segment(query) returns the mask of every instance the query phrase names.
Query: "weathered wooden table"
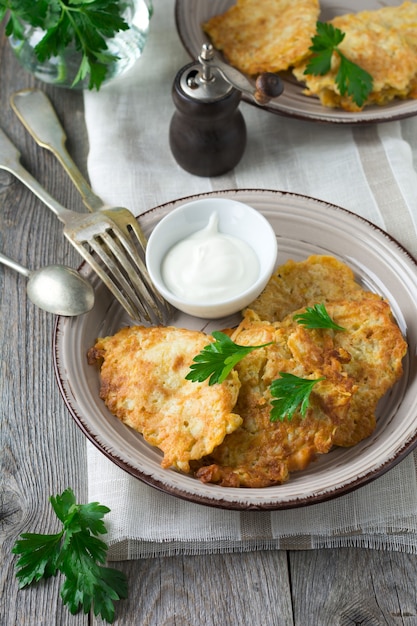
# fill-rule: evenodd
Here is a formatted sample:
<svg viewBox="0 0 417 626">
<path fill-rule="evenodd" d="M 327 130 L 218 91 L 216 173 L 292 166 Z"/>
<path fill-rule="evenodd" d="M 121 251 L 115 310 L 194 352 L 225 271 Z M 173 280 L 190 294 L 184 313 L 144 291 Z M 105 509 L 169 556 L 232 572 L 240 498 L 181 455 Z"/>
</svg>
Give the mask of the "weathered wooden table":
<svg viewBox="0 0 417 626">
<path fill-rule="evenodd" d="M 417 558 L 408 554 L 357 549 L 278 551 L 241 554 L 147 559 L 114 564 L 128 574 L 129 599 L 118 603 L 116 625 L 181 626 L 203 624 L 207 626 L 286 626 L 383 625 L 417 624 Z M 0 515 L 1 573 L 0 626 L 40 625 L 53 626 L 102 623 L 92 616 L 72 616 L 62 604 L 59 594 L 60 581 L 56 578 L 19 592 L 14 570 L 15 562 L 11 549 L 20 532 L 57 532 L 48 498 L 71 485 L 80 501 L 87 500 L 85 439 L 70 417 L 55 384 L 52 355 L 53 316 L 36 309 L 26 298 L 24 278 L 7 269 L 0 269 L 0 430 L 1 434 Z M 71 183 L 51 154 L 37 147 L 10 109 L 9 98 L 14 90 L 37 85 L 48 93 L 67 131 L 69 149 L 84 172 L 88 148 L 83 115 L 82 93 L 42 86 L 21 69 L 3 35 L 0 39 L 0 125 L 22 152 L 24 164 L 48 190 L 67 207 L 81 208 L 80 200 Z M 77 254 L 61 235 L 62 226 L 46 208 L 12 176 L 0 170 L 0 249 L 33 269 L 55 261 L 78 267 L 80 260 Z"/>
</svg>

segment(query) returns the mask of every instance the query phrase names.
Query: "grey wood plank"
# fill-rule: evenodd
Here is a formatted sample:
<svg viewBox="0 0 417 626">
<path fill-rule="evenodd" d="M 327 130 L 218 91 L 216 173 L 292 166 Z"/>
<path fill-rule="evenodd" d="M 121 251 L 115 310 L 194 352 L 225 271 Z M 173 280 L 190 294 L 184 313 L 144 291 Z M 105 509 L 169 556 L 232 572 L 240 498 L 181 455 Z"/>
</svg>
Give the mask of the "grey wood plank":
<svg viewBox="0 0 417 626">
<path fill-rule="evenodd" d="M 291 552 L 290 561 L 292 593 L 295 626 L 303 626 L 309 624 L 317 626 L 351 626 L 359 624 L 369 626 L 413 626 L 417 624 L 417 591 L 415 583 L 417 572 L 417 556 L 403 553 L 350 548 Z"/>
<path fill-rule="evenodd" d="M 59 493 L 68 486 L 72 486 L 78 498 L 86 499 L 84 439 L 70 418 L 59 395 L 54 379 L 52 355 L 53 316 L 39 310 L 27 300 L 25 279 L 11 271 L 0 269 L 0 431 L 1 435 L 0 472 L 0 623 L 5 626 L 36 625 L 80 625 L 88 623 L 88 616 L 80 615 L 73 617 L 62 604 L 59 595 L 60 579 L 55 579 L 19 592 L 15 574 L 15 557 L 10 553 L 15 540 L 21 532 L 56 532 L 58 526 L 48 501 L 49 495 Z M 37 267 L 45 263 L 64 262 L 76 267 L 80 262 L 78 256 L 63 239 L 61 226 L 52 214 L 9 174 L 0 172 L 0 246 L 2 250 L 30 267 Z M 24 155 L 23 162 L 40 181 L 65 204 L 76 200 L 76 195 L 59 168 L 52 165 L 53 157 L 37 147 L 10 109 L 8 101 L 12 91 L 35 85 L 35 81 L 19 67 L 5 40 L 0 38 L 0 125 Z M 82 117 L 82 94 L 72 94 L 68 99 L 63 92 L 54 98 L 65 115 L 73 138 L 77 137 L 79 121 Z M 78 156 L 86 149 L 85 139 L 80 137 Z"/>
<path fill-rule="evenodd" d="M 122 567 L 129 577 L 129 599 L 122 602 L 128 605 L 115 623 L 123 625 L 126 614 L 130 616 L 129 624 L 133 626 L 192 626 L 199 624 L 206 626 L 275 626 L 279 623 L 288 626 L 293 625 L 286 552 L 280 551 L 234 554 L 147 559 L 116 565 Z"/>
</svg>

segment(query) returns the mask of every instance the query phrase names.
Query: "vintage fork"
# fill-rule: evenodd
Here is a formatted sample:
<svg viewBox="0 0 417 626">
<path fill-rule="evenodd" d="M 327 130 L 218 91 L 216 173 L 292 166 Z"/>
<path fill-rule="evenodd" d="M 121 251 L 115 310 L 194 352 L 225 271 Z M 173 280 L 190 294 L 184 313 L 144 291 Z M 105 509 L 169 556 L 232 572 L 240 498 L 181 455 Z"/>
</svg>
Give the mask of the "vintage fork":
<svg viewBox="0 0 417 626">
<path fill-rule="evenodd" d="M 66 133 L 49 98 L 43 91 L 36 89 L 24 89 L 13 94 L 10 98 L 11 107 L 25 127 L 39 145 L 51 151 L 61 164 L 69 176 L 82 197 L 82 201 L 89 211 L 93 212 L 101 210 L 112 211 L 113 207 L 108 207 L 93 191 L 73 160 L 66 147 Z M 126 209 L 117 208 L 119 215 L 121 210 L 127 211 L 125 217 L 129 222 L 142 248 L 146 248 L 146 241 L 145 237 L 132 213 Z"/>
<path fill-rule="evenodd" d="M 0 168 L 11 172 L 45 203 L 64 224 L 64 234 L 81 255 L 95 271 L 128 313 L 133 320 L 144 321 L 154 324 L 168 324 L 171 314 L 170 307 L 154 287 L 147 271 L 144 259 L 146 240 L 133 215 L 126 209 L 116 207 L 97 209 L 91 214 L 82 214 L 66 209 L 52 197 L 20 163 L 20 155 L 17 149 L 1 130 L 0 132 Z"/>
<path fill-rule="evenodd" d="M 31 190 L 64 224 L 64 235 L 95 271 L 128 313 L 133 320 L 149 322 L 153 324 L 166 324 L 170 317 L 170 308 L 153 286 L 148 275 L 145 264 L 134 245 L 129 227 L 131 222 L 124 215 L 124 210 L 119 214 L 117 208 L 112 210 L 110 214 L 101 211 L 89 214 L 80 213 L 67 209 L 57 202 L 20 163 L 20 153 L 0 128 L 0 168 L 10 172 Z"/>
</svg>

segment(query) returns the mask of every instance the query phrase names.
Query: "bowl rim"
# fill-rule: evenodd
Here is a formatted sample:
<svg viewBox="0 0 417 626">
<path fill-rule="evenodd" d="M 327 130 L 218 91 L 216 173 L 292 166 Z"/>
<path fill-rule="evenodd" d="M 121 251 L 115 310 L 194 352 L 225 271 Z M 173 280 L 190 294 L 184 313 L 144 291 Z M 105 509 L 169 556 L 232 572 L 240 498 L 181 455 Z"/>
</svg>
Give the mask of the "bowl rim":
<svg viewBox="0 0 417 626">
<path fill-rule="evenodd" d="M 264 287 L 276 267 L 278 255 L 278 247 L 276 234 L 268 221 L 259 210 L 246 203 L 225 197 L 213 195 L 184 202 L 171 210 L 155 227 L 148 239 L 145 256 L 147 269 L 152 281 L 160 293 L 164 297 L 175 306 L 182 305 L 206 310 L 228 305 L 230 306 L 243 300 L 257 297 Z M 263 239 L 262 250 L 268 249 L 269 253 L 261 259 L 258 247 L 251 246 L 258 259 L 260 267 L 256 281 L 244 290 L 232 297 L 215 300 L 195 300 L 178 296 L 169 289 L 162 278 L 161 269 L 163 259 L 170 249 L 179 242 L 207 225 L 207 219 L 201 220 L 201 224 L 194 224 L 192 230 L 170 243 L 168 247 L 156 257 L 152 256 L 155 244 L 162 228 L 166 229 L 176 218 L 180 214 L 185 214 L 197 205 L 209 205 L 217 202 L 221 202 L 223 206 L 227 204 L 238 207 L 242 207 L 254 219 L 263 226 L 263 232 L 261 236 L 268 235 L 268 247 Z M 249 241 L 245 240 L 249 245 Z"/>
</svg>

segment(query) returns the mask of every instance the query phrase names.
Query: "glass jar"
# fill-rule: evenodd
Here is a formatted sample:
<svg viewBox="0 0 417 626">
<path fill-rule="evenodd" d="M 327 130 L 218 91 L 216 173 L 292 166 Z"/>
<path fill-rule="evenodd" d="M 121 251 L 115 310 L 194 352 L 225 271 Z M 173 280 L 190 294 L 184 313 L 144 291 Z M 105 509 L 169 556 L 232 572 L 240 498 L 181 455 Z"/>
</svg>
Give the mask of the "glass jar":
<svg viewBox="0 0 417 626">
<path fill-rule="evenodd" d="M 27 25 L 24 31 L 24 39 L 18 39 L 14 36 L 9 37 L 10 44 L 21 65 L 38 79 L 55 85 L 69 88 L 84 89 L 88 88 L 89 76 L 73 85 L 74 80 L 80 66 L 81 54 L 73 45 L 68 46 L 59 55 L 42 62 L 38 60 L 34 50 L 36 46 L 46 33 L 42 29 Z M 124 19 L 129 25 L 129 29 L 117 32 L 113 38 L 106 40 L 109 52 L 119 58 L 107 65 L 107 71 L 104 84 L 130 70 L 142 54 L 147 39 L 152 11 L 152 0 L 120 0 L 126 6 L 122 14 Z"/>
</svg>

